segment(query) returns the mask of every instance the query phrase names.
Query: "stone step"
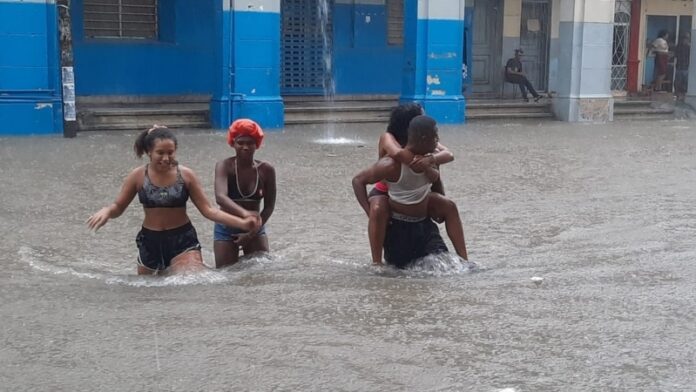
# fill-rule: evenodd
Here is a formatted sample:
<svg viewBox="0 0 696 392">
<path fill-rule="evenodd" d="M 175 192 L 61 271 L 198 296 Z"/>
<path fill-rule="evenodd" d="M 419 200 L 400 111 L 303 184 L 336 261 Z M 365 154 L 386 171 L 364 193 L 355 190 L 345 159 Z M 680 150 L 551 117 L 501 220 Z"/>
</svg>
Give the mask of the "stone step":
<svg viewBox="0 0 696 392">
<path fill-rule="evenodd" d="M 532 101 L 528 102 L 520 101 L 510 101 L 488 100 L 475 100 L 473 101 L 467 101 L 466 105 L 467 109 L 490 109 L 501 108 L 506 109 L 529 108 L 542 108 L 550 111 L 551 103 L 546 100 L 541 100 L 537 102 Z"/>
<path fill-rule="evenodd" d="M 671 115 L 658 115 L 642 114 L 644 115 L 620 116 L 615 116 L 613 121 L 656 121 L 675 120 L 675 117 Z"/>
<path fill-rule="evenodd" d="M 133 115 L 166 115 L 191 114 L 193 113 L 206 115 L 209 111 L 209 105 L 204 103 L 188 103 L 184 104 L 172 104 L 150 105 L 134 105 L 112 106 L 92 106 L 86 105 L 78 106 L 79 112 L 86 115 L 97 116 L 110 116 Z"/>
<path fill-rule="evenodd" d="M 301 113 L 286 114 L 285 121 L 286 124 L 319 124 L 335 122 L 338 123 L 354 123 L 377 122 L 387 123 L 389 119 L 389 113 L 371 112 L 372 113 L 358 112 L 342 112 L 320 113 L 311 113 L 303 112 Z"/>
<path fill-rule="evenodd" d="M 124 130 L 140 132 L 152 126 L 152 123 L 138 123 L 134 122 L 132 123 L 109 123 L 86 126 L 80 128 L 80 131 L 101 131 Z M 177 121 L 171 121 L 163 125 L 168 125 L 166 126 L 173 129 L 182 128 L 210 128 L 210 123 L 207 121 L 200 121 L 196 122 L 190 121 L 185 121 L 181 122 Z"/>
<path fill-rule="evenodd" d="M 209 103 L 200 101 L 188 102 L 173 102 L 173 99 L 166 99 L 162 102 L 153 102 L 137 97 L 124 97 L 120 102 L 107 101 L 106 96 L 98 99 L 82 100 L 78 105 L 78 127 L 79 131 L 96 130 L 140 130 L 149 128 L 154 124 L 159 124 L 174 128 L 191 128 L 210 127 L 209 120 Z"/>
<path fill-rule="evenodd" d="M 472 109 L 468 107 L 466 111 L 467 116 L 474 114 L 482 113 L 499 114 L 503 115 L 508 114 L 540 113 L 552 113 L 550 108 L 538 107 L 516 108 L 512 109 L 508 108 L 502 108 L 497 107 L 488 109 L 476 108 Z"/>
<path fill-rule="evenodd" d="M 639 114 L 652 115 L 663 114 L 667 115 L 671 115 L 675 112 L 674 108 L 653 108 L 649 107 L 645 108 L 641 107 L 618 107 L 614 106 L 614 115 L 634 115 Z"/>
<path fill-rule="evenodd" d="M 502 113 L 480 112 L 476 112 L 472 113 L 467 113 L 467 120 L 477 120 L 500 119 L 528 119 L 532 118 L 547 119 L 552 119 L 555 117 L 553 113 L 549 112 L 532 112 L 522 113 L 518 112 Z"/>
<path fill-rule="evenodd" d="M 285 114 L 308 112 L 326 112 L 324 113 L 333 112 L 390 112 L 394 105 L 387 105 L 381 104 L 367 105 L 363 104 L 359 105 L 304 105 L 298 106 L 285 106 Z"/>
<path fill-rule="evenodd" d="M 337 95 L 333 97 L 326 97 L 318 95 L 314 96 L 297 96 L 287 95 L 282 97 L 284 102 L 287 105 L 291 105 L 295 103 L 320 102 L 382 102 L 390 104 L 392 106 L 398 105 L 399 98 L 398 95 Z"/>
<path fill-rule="evenodd" d="M 650 100 L 614 100 L 614 105 L 615 107 L 619 106 L 624 107 L 647 106 L 649 106 L 654 102 Z"/>
</svg>

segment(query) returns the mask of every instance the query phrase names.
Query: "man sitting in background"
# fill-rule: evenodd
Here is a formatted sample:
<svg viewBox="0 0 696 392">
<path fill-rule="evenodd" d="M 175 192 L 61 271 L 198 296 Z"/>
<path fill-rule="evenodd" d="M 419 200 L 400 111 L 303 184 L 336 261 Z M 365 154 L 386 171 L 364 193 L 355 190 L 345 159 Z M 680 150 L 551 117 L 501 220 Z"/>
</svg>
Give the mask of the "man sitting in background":
<svg viewBox="0 0 696 392">
<path fill-rule="evenodd" d="M 531 93 L 534 98 L 535 102 L 538 102 L 541 97 L 534 88 L 531 83 L 526 77 L 522 70 L 522 65 L 520 60 L 523 53 L 522 49 L 515 49 L 515 56 L 507 61 L 505 72 L 505 78 L 507 82 L 519 85 L 520 90 L 524 101 L 528 102 L 529 100 L 527 96 L 527 89 Z"/>
</svg>

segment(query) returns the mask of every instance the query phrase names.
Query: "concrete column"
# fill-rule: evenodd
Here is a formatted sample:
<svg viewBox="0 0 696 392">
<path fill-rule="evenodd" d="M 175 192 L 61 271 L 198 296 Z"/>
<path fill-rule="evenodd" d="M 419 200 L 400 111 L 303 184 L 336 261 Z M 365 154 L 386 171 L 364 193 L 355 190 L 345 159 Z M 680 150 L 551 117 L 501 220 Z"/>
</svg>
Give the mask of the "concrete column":
<svg viewBox="0 0 696 392">
<path fill-rule="evenodd" d="M 693 108 L 696 110 L 696 51 L 694 48 L 694 43 L 696 39 L 696 1 L 694 1 L 693 6 L 692 17 L 691 36 L 691 43 L 690 60 L 688 76 L 688 89 L 687 94 L 685 98 L 685 102 L 689 104 Z"/>
<path fill-rule="evenodd" d="M 611 77 L 614 0 L 560 0 L 559 44 L 558 75 L 556 84 L 557 94 L 553 101 L 553 110 L 559 120 L 572 122 L 601 122 L 613 120 L 613 98 L 611 92 Z"/>
<path fill-rule="evenodd" d="M 251 118 L 266 128 L 282 128 L 284 124 L 284 107 L 280 92 L 280 0 L 219 0 L 220 4 L 216 5 L 216 36 L 218 40 L 216 60 L 217 78 L 211 102 L 211 124 L 217 128 L 227 128 L 232 121 L 239 118 Z"/>
<path fill-rule="evenodd" d="M 560 39 L 559 35 L 560 21 L 560 4 L 561 0 L 551 0 L 551 18 L 550 31 L 549 54 L 549 69 L 548 92 L 553 96 L 557 94 L 559 74 L 558 71 L 560 52 Z"/>
<path fill-rule="evenodd" d="M 441 123 L 463 123 L 465 116 L 465 100 L 462 94 L 462 61 L 465 6 L 465 0 L 404 0 L 404 65 L 401 101 L 417 101 L 423 105 L 427 113 Z"/>
<path fill-rule="evenodd" d="M 59 134 L 63 132 L 60 66 L 60 49 L 58 43 L 57 8 L 54 0 L 0 0 L 0 67 L 0 135 Z"/>
</svg>

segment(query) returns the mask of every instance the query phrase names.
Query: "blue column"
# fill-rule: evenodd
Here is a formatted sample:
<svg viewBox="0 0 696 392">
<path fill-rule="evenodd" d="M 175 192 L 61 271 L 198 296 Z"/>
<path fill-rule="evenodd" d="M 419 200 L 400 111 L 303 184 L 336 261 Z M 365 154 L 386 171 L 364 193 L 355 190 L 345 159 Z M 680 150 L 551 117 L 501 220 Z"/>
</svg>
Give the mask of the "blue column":
<svg viewBox="0 0 696 392">
<path fill-rule="evenodd" d="M 423 105 L 427 113 L 441 123 L 463 123 L 465 118 L 465 100 L 462 94 L 462 60 L 465 5 L 465 0 L 404 0 L 404 65 L 401 101 L 417 101 Z"/>
<path fill-rule="evenodd" d="M 216 59 L 216 82 L 211 103 L 211 124 L 217 128 L 227 128 L 232 121 L 239 118 L 250 118 L 256 121 L 264 128 L 282 128 L 284 124 L 284 107 L 280 92 L 280 0 L 219 0 L 220 4 L 216 6 L 216 36 L 218 40 Z"/>
<path fill-rule="evenodd" d="M 563 75 L 556 80 L 557 94 L 553 100 L 553 110 L 559 120 L 571 122 L 601 122 L 613 120 L 613 97 L 611 93 L 611 77 L 614 1 L 560 0 L 560 11 L 558 75 Z"/>
<path fill-rule="evenodd" d="M 473 86 L 473 81 L 471 73 L 473 54 L 473 36 L 472 25 L 474 8 L 474 4 L 473 0 L 466 0 L 465 5 L 464 33 L 463 52 L 462 79 L 463 86 L 462 90 L 466 93 L 466 96 L 470 96 Z"/>
<path fill-rule="evenodd" d="M 0 57 L 0 135 L 59 134 L 63 132 L 58 36 L 56 4 L 53 0 L 0 0 L 0 52 L 4 53 Z"/>
</svg>

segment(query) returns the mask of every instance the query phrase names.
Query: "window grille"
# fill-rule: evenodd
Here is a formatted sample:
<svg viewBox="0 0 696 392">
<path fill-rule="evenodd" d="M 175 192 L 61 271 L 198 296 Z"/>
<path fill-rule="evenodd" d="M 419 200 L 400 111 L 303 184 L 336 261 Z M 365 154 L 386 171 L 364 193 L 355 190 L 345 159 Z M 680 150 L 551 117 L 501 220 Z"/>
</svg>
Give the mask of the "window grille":
<svg viewBox="0 0 696 392">
<path fill-rule="evenodd" d="M 404 0 L 387 0 L 387 45 L 402 46 L 403 44 L 403 32 L 404 10 Z"/>
<path fill-rule="evenodd" d="M 613 44 L 611 79 L 611 89 L 615 91 L 622 91 L 626 89 L 627 81 L 627 70 L 628 50 L 630 34 L 631 8 L 631 0 L 616 0 L 615 5 L 614 23 Z"/>
<path fill-rule="evenodd" d="M 157 6 L 157 0 L 84 0 L 84 33 L 87 38 L 118 38 L 141 39 L 156 39 L 158 29 Z"/>
</svg>

